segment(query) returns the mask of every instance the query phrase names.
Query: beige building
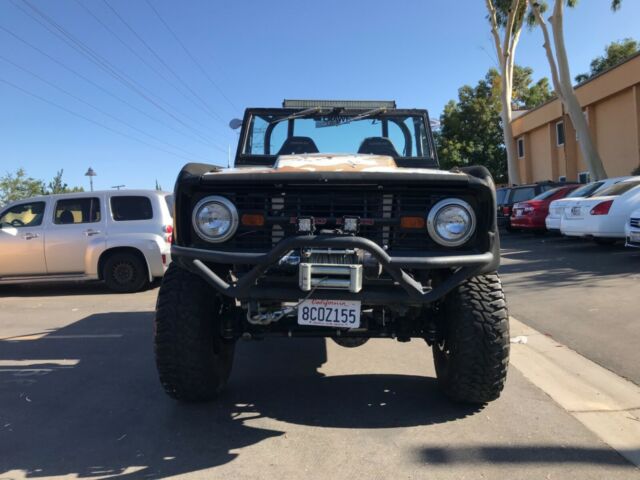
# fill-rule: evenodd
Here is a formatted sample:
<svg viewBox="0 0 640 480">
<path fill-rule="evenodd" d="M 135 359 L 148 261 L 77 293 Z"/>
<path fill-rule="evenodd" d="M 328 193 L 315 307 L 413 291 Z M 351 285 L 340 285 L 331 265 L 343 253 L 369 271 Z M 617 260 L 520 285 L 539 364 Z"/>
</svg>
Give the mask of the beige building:
<svg viewBox="0 0 640 480">
<path fill-rule="evenodd" d="M 602 159 L 607 173 L 610 177 L 627 175 L 640 166 L 640 53 L 621 64 L 585 82 L 576 88 L 577 97 L 585 112 L 593 139 Z M 587 169 L 576 141 L 576 133 L 559 100 L 555 99 L 535 109 L 520 114 L 512 123 L 518 153 L 522 184 L 545 180 L 557 180 L 564 176 L 569 181 L 584 179 Z"/>
</svg>

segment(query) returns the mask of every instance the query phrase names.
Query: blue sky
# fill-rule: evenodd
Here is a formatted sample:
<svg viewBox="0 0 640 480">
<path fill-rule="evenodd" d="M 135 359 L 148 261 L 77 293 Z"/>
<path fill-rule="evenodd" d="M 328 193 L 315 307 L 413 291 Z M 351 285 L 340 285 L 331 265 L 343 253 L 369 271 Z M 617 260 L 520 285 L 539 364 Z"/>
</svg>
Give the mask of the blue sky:
<svg viewBox="0 0 640 480">
<path fill-rule="evenodd" d="M 397 0 L 393 2 L 378 0 L 268 1 L 150 0 L 160 15 L 199 64 L 194 63 L 144 0 L 26 0 L 70 36 L 70 43 L 94 56 L 94 63 L 63 42 L 24 12 L 28 12 L 46 24 L 23 0 L 0 0 L 0 26 L 11 31 L 17 38 L 0 28 L 0 174 L 23 166 L 31 176 L 48 180 L 62 167 L 68 184 L 89 186 L 84 173 L 90 165 L 97 173 L 95 188 L 124 184 L 131 188 L 153 188 L 156 178 L 165 189 L 171 190 L 178 170 L 188 159 L 226 165 L 228 145 L 234 151 L 238 136 L 225 125 L 231 118 L 240 116 L 246 106 L 279 106 L 283 98 L 395 99 L 401 107 L 426 107 L 435 118 L 461 85 L 478 81 L 495 62 L 483 0 Z M 601 54 L 606 43 L 626 37 L 639 38 L 640 2 L 627 0 L 619 13 L 611 13 L 608 0 L 588 0 L 566 15 L 566 37 L 573 75 L 586 71 L 592 58 Z M 517 63 L 533 67 L 536 79 L 549 73 L 538 30 L 524 33 L 517 55 Z M 18 39 L 28 42 L 51 57 L 47 58 Z M 45 83 L 21 69 L 29 71 L 50 83 Z M 20 91 L 2 81 L 9 82 L 25 91 Z M 59 105 L 63 110 L 40 99 Z"/>
</svg>

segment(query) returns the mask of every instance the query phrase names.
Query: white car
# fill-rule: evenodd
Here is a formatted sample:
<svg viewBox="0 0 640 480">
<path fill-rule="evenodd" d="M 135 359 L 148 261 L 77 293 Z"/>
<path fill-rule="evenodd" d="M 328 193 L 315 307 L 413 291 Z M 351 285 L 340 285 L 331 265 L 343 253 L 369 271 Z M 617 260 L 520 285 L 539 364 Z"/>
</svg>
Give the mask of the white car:
<svg viewBox="0 0 640 480">
<path fill-rule="evenodd" d="M 565 208 L 561 224 L 561 233 L 568 236 L 583 237 L 593 237 L 597 243 L 606 244 L 614 243 L 617 239 L 625 239 L 625 226 L 631 212 L 640 206 L 640 175 L 620 182 L 598 192 L 596 196 L 580 199 L 573 205 Z"/>
<path fill-rule="evenodd" d="M 41 196 L 15 202 L 0 209 L 0 284 L 37 282 L 41 281 L 104 280 L 108 287 L 117 292 L 131 292 L 143 289 L 156 277 L 163 276 L 171 259 L 170 255 L 173 227 L 172 215 L 167 203 L 173 200 L 170 193 L 151 190 L 122 190 L 118 191 L 101 191 Z"/>
<path fill-rule="evenodd" d="M 628 221 L 625 227 L 626 241 L 626 246 L 631 247 L 640 248 L 640 207 L 631 213 Z"/>
<path fill-rule="evenodd" d="M 634 177 L 628 176 L 616 177 L 598 181 L 592 182 L 578 188 L 565 197 L 551 202 L 549 206 L 549 212 L 545 220 L 547 231 L 559 233 L 561 230 L 561 224 L 565 209 L 573 206 L 581 199 L 597 195 L 599 191 L 603 190 L 609 186 Z"/>
</svg>

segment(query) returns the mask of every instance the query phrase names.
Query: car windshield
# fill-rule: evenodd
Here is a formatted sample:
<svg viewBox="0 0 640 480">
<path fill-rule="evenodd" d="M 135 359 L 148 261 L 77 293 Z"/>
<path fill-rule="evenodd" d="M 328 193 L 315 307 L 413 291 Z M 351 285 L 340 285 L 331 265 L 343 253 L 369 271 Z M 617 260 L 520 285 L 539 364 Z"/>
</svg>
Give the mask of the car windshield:
<svg viewBox="0 0 640 480">
<path fill-rule="evenodd" d="M 633 181 L 627 181 L 618 183 L 613 185 L 598 192 L 598 197 L 605 196 L 619 196 L 640 185 L 640 180 Z"/>
<path fill-rule="evenodd" d="M 598 190 L 602 186 L 604 182 L 594 182 L 583 186 L 575 190 L 565 197 L 567 198 L 588 197 Z"/>
<path fill-rule="evenodd" d="M 499 205 L 505 204 L 504 203 L 508 189 L 499 189 L 497 190 L 496 191 L 496 203 Z"/>
<path fill-rule="evenodd" d="M 420 114 L 404 114 L 379 110 L 324 113 L 312 109 L 312 111 L 294 112 L 283 110 L 279 113 L 255 113 L 250 116 L 242 151 L 244 156 L 272 156 L 289 154 L 329 153 L 368 154 L 388 155 L 396 158 L 434 158 L 429 140 L 429 132 L 425 116 Z"/>
<path fill-rule="evenodd" d="M 550 190 L 548 190 L 538 195 L 531 200 L 544 200 L 552 196 L 558 192 L 562 187 L 558 187 Z"/>
</svg>

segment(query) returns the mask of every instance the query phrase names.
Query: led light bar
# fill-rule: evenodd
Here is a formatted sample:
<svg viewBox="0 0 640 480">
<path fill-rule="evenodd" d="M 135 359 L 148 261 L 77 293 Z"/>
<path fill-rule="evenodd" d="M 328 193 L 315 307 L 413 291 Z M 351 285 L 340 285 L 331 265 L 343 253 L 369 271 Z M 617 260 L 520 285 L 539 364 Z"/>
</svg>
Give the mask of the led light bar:
<svg viewBox="0 0 640 480">
<path fill-rule="evenodd" d="M 355 100 L 289 100 L 285 99 L 283 102 L 283 108 L 311 108 L 315 107 L 328 108 L 363 109 L 365 110 L 379 108 L 396 109 L 396 101 L 377 101 Z"/>
</svg>

